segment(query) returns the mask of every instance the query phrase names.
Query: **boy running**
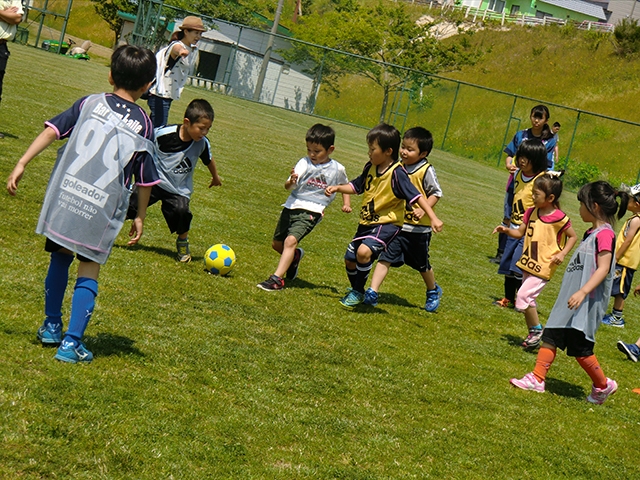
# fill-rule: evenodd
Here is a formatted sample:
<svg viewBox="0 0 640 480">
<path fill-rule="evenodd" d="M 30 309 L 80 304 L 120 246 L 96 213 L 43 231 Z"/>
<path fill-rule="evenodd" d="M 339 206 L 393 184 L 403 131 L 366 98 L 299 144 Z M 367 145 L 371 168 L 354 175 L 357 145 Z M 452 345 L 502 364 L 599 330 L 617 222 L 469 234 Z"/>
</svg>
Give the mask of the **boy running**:
<svg viewBox="0 0 640 480">
<path fill-rule="evenodd" d="M 156 166 L 162 183 L 152 188 L 149 206 L 159 201 L 162 202 L 162 212 L 171 233 L 177 233 L 176 244 L 178 260 L 183 263 L 189 263 L 191 259 L 188 236 L 193 215 L 190 210 L 190 198 L 193 192 L 193 175 L 199 157 L 212 175 L 209 187 L 221 185 L 221 180 L 217 172 L 217 166 L 211 154 L 211 146 L 206 136 L 214 119 L 214 112 L 208 101 L 201 99 L 196 99 L 189 104 L 185 112 L 183 124 L 163 126 L 155 129 L 157 151 L 155 156 Z M 138 198 L 135 191 L 131 198 L 127 218 L 136 218 Z"/>
<path fill-rule="evenodd" d="M 442 294 L 442 290 L 436 283 L 434 273 L 429 260 L 429 249 L 432 232 L 430 217 L 424 216 L 418 220 L 414 215 L 414 210 L 407 202 L 404 218 L 404 223 L 399 233 L 380 256 L 372 277 L 371 286 L 365 293 L 364 304 L 376 306 L 378 302 L 378 295 L 379 289 L 391 266 L 400 267 L 405 263 L 420 273 L 426 285 L 426 295 L 425 310 L 432 313 L 438 308 Z M 405 132 L 400 149 L 402 164 L 407 172 L 412 183 L 426 199 L 432 209 L 442 196 L 442 191 L 433 166 L 429 162 L 427 158 L 433 148 L 433 137 L 431 132 L 422 127 L 415 127 Z"/>
<path fill-rule="evenodd" d="M 350 183 L 326 188 L 325 195 L 332 195 L 337 192 L 363 194 L 363 199 L 360 215 L 360 224 L 352 241 L 349 245 L 345 257 L 345 266 L 351 286 L 348 292 L 339 302 L 346 308 L 352 309 L 363 302 L 366 282 L 373 263 L 397 235 L 404 222 L 405 210 L 405 202 L 410 205 L 418 204 L 421 208 L 413 210 L 413 216 L 420 220 L 425 213 L 431 221 L 432 230 L 441 232 L 443 224 L 438 218 L 427 201 L 411 182 L 407 173 L 398 160 L 398 152 L 400 144 L 400 134 L 395 127 L 382 123 L 367 133 L 367 142 L 369 146 L 369 159 L 361 175 Z"/>
<path fill-rule="evenodd" d="M 285 189 L 291 192 L 282 211 L 273 237 L 272 248 L 280 254 L 280 260 L 274 274 L 256 286 L 266 291 L 277 291 L 283 289 L 285 285 L 283 277 L 292 280 L 296 278 L 300 261 L 304 254 L 304 250 L 297 247 L 301 240 L 312 231 L 322 218 L 324 210 L 335 198 L 335 194 L 325 196 L 325 190 L 328 186 L 348 182 L 345 167 L 329 157 L 334 150 L 335 132 L 331 127 L 316 123 L 306 133 L 307 155 L 298 161 L 284 185 Z M 343 203 L 342 212 L 351 213 L 350 196 L 343 192 L 342 197 Z"/>
</svg>

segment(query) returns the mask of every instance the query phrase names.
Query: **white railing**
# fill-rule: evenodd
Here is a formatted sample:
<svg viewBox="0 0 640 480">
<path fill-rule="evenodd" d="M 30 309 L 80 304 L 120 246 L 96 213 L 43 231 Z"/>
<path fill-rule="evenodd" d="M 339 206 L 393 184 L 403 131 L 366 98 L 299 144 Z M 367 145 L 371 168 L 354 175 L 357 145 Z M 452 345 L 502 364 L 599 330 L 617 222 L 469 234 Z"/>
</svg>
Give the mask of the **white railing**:
<svg viewBox="0 0 640 480">
<path fill-rule="evenodd" d="M 489 20 L 498 21 L 503 25 L 506 23 L 513 23 L 521 25 L 546 25 L 553 24 L 564 25 L 568 23 L 573 23 L 578 29 L 599 31 L 600 32 L 613 32 L 615 26 L 612 24 L 599 22 L 585 21 L 579 23 L 572 20 L 559 19 L 554 17 L 547 16 L 540 18 L 524 14 L 512 15 L 508 14 L 504 11 L 500 13 L 486 9 L 482 10 L 480 8 L 467 6 L 458 6 L 449 1 L 440 2 L 431 0 L 405 0 L 411 3 L 417 3 L 445 11 L 450 10 L 461 10 L 465 12 L 465 18 L 473 22 Z"/>
</svg>

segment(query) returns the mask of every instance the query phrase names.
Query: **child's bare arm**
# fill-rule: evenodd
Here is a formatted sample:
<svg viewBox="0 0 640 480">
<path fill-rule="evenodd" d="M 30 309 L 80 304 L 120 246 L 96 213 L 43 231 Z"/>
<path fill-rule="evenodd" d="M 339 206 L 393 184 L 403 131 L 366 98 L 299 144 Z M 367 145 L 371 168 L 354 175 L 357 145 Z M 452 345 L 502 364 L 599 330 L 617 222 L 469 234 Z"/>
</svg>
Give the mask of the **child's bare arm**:
<svg viewBox="0 0 640 480">
<path fill-rule="evenodd" d="M 565 233 L 567 237 L 566 241 L 565 246 L 562 251 L 555 255 L 551 259 L 551 263 L 561 264 L 565 257 L 570 252 L 577 241 L 577 235 L 573 227 L 569 227 Z"/>
<path fill-rule="evenodd" d="M 143 233 L 144 220 L 146 217 L 146 210 L 149 202 L 152 186 L 138 186 L 138 201 L 137 216 L 132 222 L 131 228 L 129 234 L 132 238 L 126 245 L 132 245 L 137 243 L 140 239 Z"/>
<path fill-rule="evenodd" d="M 210 189 L 213 186 L 221 186 L 222 182 L 217 171 L 217 166 L 213 157 L 211 157 L 210 162 L 207 166 L 207 167 L 210 172 L 212 177 L 209 186 Z"/>
<path fill-rule="evenodd" d="M 632 242 L 636 234 L 640 228 L 640 218 L 636 217 L 631 220 L 625 239 L 620 247 L 616 252 L 616 261 L 620 260 L 624 255 L 628 249 Z"/>
<path fill-rule="evenodd" d="M 433 210 L 433 208 L 438 202 L 440 198 L 434 195 L 432 195 L 427 197 L 427 202 L 430 206 Z M 425 214 L 426 212 L 420 208 L 417 207 L 413 209 L 413 211 L 414 217 L 418 219 L 422 218 Z"/>
<path fill-rule="evenodd" d="M 7 190 L 10 195 L 15 196 L 17 191 L 18 185 L 22 178 L 25 168 L 29 163 L 32 160 L 43 151 L 57 139 L 56 131 L 50 127 L 46 127 L 31 144 L 15 166 L 7 181 Z"/>
<path fill-rule="evenodd" d="M 513 238 L 519 239 L 523 237 L 526 231 L 526 224 L 522 223 L 518 229 L 509 228 L 503 225 L 499 225 L 493 230 L 492 234 L 499 233 L 503 233 Z"/>
<path fill-rule="evenodd" d="M 429 218 L 431 223 L 431 227 L 434 232 L 438 232 L 442 231 L 443 226 L 443 222 L 438 218 L 431 206 L 427 198 L 420 196 L 417 200 L 417 202 L 420 207 Z"/>
<path fill-rule="evenodd" d="M 295 168 L 292 168 L 291 171 L 290 175 L 286 182 L 284 186 L 286 190 L 291 190 L 297 183 L 299 176 L 296 172 L 295 174 Z"/>
<path fill-rule="evenodd" d="M 568 307 L 571 309 L 577 309 L 584 300 L 584 298 L 594 290 L 607 276 L 611 267 L 612 253 L 609 251 L 601 251 L 597 257 L 597 268 L 588 281 L 576 292 L 571 296 L 568 302 Z"/>
<path fill-rule="evenodd" d="M 517 166 L 514 161 L 514 157 L 512 156 L 507 156 L 505 162 L 505 166 L 509 173 L 513 174 L 517 170 Z"/>
<path fill-rule="evenodd" d="M 354 192 L 353 187 L 349 184 L 343 184 L 339 185 L 329 186 L 325 189 L 325 194 L 326 196 L 330 196 L 336 193 L 349 194 L 353 194 Z"/>
<path fill-rule="evenodd" d="M 342 202 L 343 200 L 342 211 L 345 213 L 351 213 L 352 211 L 350 199 L 350 195 L 345 193 L 342 193 Z"/>
</svg>

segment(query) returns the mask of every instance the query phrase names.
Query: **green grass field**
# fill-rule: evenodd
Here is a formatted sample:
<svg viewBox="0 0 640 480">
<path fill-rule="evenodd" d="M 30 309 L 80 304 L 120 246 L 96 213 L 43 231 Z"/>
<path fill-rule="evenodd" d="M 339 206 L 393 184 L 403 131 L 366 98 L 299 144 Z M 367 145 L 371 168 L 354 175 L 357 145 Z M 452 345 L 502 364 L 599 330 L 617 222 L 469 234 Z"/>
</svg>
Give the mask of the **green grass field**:
<svg viewBox="0 0 640 480">
<path fill-rule="evenodd" d="M 43 318 L 43 282 L 48 262 L 43 238 L 33 232 L 56 151 L 52 147 L 30 164 L 15 199 L 5 193 L 0 202 L 0 279 L 0 336 L 4 350 L 0 358 L 0 478 L 109 478 L 113 479 L 202 478 L 282 479 L 303 478 L 379 479 L 398 478 L 632 478 L 640 468 L 636 450 L 640 397 L 630 390 L 640 386 L 639 368 L 616 350 L 616 340 L 634 341 L 640 334 L 638 300 L 627 301 L 625 329 L 601 328 L 595 350 L 606 374 L 619 382 L 619 392 L 601 407 L 586 403 L 591 381 L 574 360 L 560 353 L 549 375 L 546 394 L 518 391 L 507 380 L 532 370 L 536 356 L 517 346 L 526 332 L 522 316 L 490 305 L 502 292 L 502 279 L 486 258 L 494 253 L 496 240 L 490 233 L 500 217 L 506 172 L 437 150 L 431 156 L 445 195 L 436 210 L 446 227 L 432 242 L 432 261 L 444 295 L 438 314 L 423 312 L 424 292 L 418 273 L 406 268 L 393 270 L 384 284 L 379 308 L 347 313 L 337 302 L 348 285 L 341 257 L 357 225 L 357 216 L 340 213 L 339 201 L 330 206 L 322 223 L 302 244 L 306 251 L 298 279 L 281 292 L 267 293 L 254 286 L 274 271 L 278 256 L 270 248 L 271 236 L 286 193 L 282 186 L 292 166 L 305 153 L 304 134 L 315 118 L 187 87 L 183 98 L 172 106 L 171 121 L 177 122 L 190 99 L 204 96 L 213 103 L 217 115 L 210 136 L 224 186 L 208 191 L 208 170 L 199 165 L 192 207 L 195 216 L 190 237 L 194 262 L 183 266 L 174 259 L 174 237 L 168 233 L 158 205 L 150 208 L 141 245 L 128 249 L 125 226 L 102 273 L 95 313 L 87 331 L 86 344 L 96 357 L 90 365 L 70 365 L 53 361 L 54 349 L 40 347 L 34 335 Z M 47 119 L 67 108 L 81 95 L 109 89 L 105 66 L 60 58 L 37 49 L 13 45 L 0 114 L 0 131 L 8 135 L 0 143 L 0 176 L 4 179 Z M 334 123 L 337 135 L 335 156 L 354 178 L 366 160 L 365 130 Z M 216 277 L 203 273 L 202 252 L 218 241 L 233 247 L 239 260 L 230 277 Z M 539 298 L 541 317 L 546 320 L 562 279 L 559 273 Z M 584 231 L 575 194 L 567 191 L 562 203 L 580 234 Z M 67 316 L 71 287 L 64 306 Z"/>
</svg>

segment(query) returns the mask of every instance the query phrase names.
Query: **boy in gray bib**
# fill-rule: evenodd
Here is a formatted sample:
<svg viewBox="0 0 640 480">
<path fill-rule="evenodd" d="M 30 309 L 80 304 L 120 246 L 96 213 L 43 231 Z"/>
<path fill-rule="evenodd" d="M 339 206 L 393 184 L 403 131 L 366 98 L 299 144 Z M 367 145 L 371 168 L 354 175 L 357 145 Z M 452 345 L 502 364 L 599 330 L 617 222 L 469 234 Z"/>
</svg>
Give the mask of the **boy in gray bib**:
<svg viewBox="0 0 640 480">
<path fill-rule="evenodd" d="M 47 237 L 45 250 L 51 254 L 45 285 L 45 319 L 36 336 L 43 344 L 60 345 L 55 356 L 58 360 L 71 363 L 90 362 L 94 357 L 81 340 L 92 315 L 97 294 L 100 265 L 105 263 L 125 219 L 134 176 L 139 190 L 139 209 L 130 233 L 133 237 L 129 244 L 137 243 L 142 234 L 147 205 L 152 185 L 160 182 L 152 160 L 154 150 L 152 124 L 145 111 L 134 103 L 149 87 L 155 75 L 156 63 L 154 54 L 145 48 L 123 45 L 112 54 L 109 81 L 115 87 L 112 94 L 91 95 L 80 99 L 69 109 L 45 123 L 45 129 L 32 143 L 10 174 L 7 184 L 8 193 L 14 196 L 27 164 L 57 139 L 70 139 L 60 148 L 46 192 L 36 232 Z M 80 262 L 72 303 L 68 329 L 62 338 L 62 304 L 74 253 Z"/>
</svg>

